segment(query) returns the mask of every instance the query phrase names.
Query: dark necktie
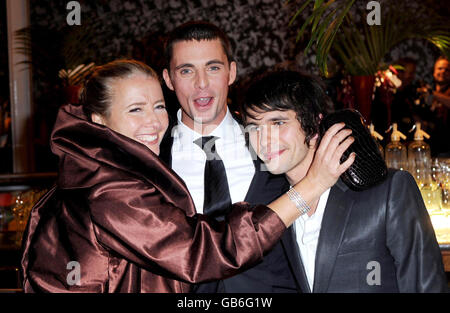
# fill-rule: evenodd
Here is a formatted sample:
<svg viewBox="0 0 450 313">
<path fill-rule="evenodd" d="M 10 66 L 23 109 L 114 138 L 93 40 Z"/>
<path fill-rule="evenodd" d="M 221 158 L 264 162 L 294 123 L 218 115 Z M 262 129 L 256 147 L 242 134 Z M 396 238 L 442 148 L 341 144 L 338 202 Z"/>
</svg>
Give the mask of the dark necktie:
<svg viewBox="0 0 450 313">
<path fill-rule="evenodd" d="M 193 141 L 205 152 L 207 160 L 205 164 L 204 179 L 204 197 L 203 212 L 219 221 L 224 220 L 225 215 L 231 208 L 231 200 L 225 168 L 223 162 L 218 154 L 217 154 L 215 146 L 215 141 L 219 138 L 214 136 L 205 136 Z"/>
</svg>

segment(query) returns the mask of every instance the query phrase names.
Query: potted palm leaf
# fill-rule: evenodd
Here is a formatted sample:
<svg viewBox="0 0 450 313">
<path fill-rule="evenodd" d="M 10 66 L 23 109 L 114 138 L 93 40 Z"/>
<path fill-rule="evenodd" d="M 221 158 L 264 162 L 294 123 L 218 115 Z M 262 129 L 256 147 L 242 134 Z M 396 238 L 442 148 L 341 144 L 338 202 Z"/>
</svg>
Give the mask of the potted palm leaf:
<svg viewBox="0 0 450 313">
<path fill-rule="evenodd" d="M 363 116 L 369 119 L 371 99 L 374 81 L 374 76 L 378 71 L 387 69 L 390 64 L 383 63 L 384 57 L 398 44 L 408 39 L 423 39 L 427 40 L 440 49 L 443 54 L 449 55 L 450 49 L 450 25 L 446 19 L 421 3 L 393 1 L 383 1 L 381 5 L 381 25 L 369 26 L 366 19 L 367 11 L 358 11 L 355 7 L 355 0 L 308 0 L 300 1 L 301 5 L 291 19 L 290 26 L 309 6 L 313 5 L 312 12 L 303 23 L 298 31 L 297 40 L 303 37 L 307 30 L 311 30 L 306 52 L 315 44 L 316 62 L 322 75 L 328 76 L 327 62 L 330 53 L 334 53 L 343 65 L 345 72 L 353 77 L 352 82 L 354 88 L 356 101 Z"/>
<path fill-rule="evenodd" d="M 15 38 L 18 44 L 17 49 L 18 52 L 28 56 L 28 61 L 21 62 L 26 66 L 32 66 L 34 74 L 38 79 L 44 80 L 46 84 L 56 87 L 61 88 L 64 94 L 65 101 L 74 103 L 78 101 L 78 92 L 86 77 L 91 73 L 94 68 L 94 64 L 92 58 L 101 45 L 98 39 L 99 34 L 96 31 L 101 23 L 101 20 L 96 20 L 91 23 L 86 22 L 81 26 L 66 26 L 60 30 L 33 25 L 16 31 Z M 102 34 L 106 37 L 109 34 Z"/>
</svg>

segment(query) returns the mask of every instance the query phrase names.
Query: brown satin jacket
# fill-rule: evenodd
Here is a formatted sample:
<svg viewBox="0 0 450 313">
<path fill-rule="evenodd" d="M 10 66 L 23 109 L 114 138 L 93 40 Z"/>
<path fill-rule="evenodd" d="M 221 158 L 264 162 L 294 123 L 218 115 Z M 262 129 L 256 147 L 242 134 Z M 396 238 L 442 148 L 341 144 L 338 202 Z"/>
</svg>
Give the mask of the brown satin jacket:
<svg viewBox="0 0 450 313">
<path fill-rule="evenodd" d="M 245 203 L 235 204 L 225 224 L 196 213 L 193 202 L 183 181 L 152 152 L 145 146 L 105 127 L 88 121 L 80 107 L 65 105 L 60 109 L 51 139 L 52 150 L 59 158 L 59 175 L 57 183 L 33 208 L 24 238 L 21 264 L 24 292 L 189 292 L 191 284 L 228 277 L 242 271 L 262 259 L 263 255 L 275 244 L 285 229 L 284 224 L 273 211 L 264 206 L 251 206 Z"/>
</svg>

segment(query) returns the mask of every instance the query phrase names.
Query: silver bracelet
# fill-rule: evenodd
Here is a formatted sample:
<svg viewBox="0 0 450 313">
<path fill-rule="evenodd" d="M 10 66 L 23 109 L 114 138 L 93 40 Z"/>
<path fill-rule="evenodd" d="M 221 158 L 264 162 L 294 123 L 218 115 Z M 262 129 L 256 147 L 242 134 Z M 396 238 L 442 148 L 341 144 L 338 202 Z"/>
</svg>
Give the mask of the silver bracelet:
<svg viewBox="0 0 450 313">
<path fill-rule="evenodd" d="M 300 213 L 300 215 L 302 215 L 309 212 L 311 209 L 298 192 L 291 186 L 289 190 L 286 193 L 291 201 L 293 202 L 299 211 Z"/>
</svg>

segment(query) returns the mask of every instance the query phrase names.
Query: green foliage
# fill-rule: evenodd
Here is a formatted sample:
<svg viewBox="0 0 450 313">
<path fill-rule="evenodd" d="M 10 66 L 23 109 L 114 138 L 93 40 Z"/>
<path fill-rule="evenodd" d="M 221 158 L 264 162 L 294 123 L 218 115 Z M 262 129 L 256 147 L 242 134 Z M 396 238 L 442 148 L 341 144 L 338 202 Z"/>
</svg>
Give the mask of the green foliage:
<svg viewBox="0 0 450 313">
<path fill-rule="evenodd" d="M 301 6 L 293 16 L 289 24 L 290 25 L 313 3 L 312 13 L 303 23 L 298 32 L 297 40 L 303 37 L 307 30 L 310 30 L 310 37 L 306 50 L 307 52 L 315 43 L 316 62 L 322 74 L 327 75 L 327 60 L 331 49 L 335 50 L 344 65 L 347 72 L 352 75 L 373 75 L 378 70 L 386 67 L 382 62 L 385 55 L 401 42 L 408 39 L 423 39 L 427 40 L 440 49 L 442 53 L 448 56 L 450 49 L 450 25 L 447 19 L 441 16 L 425 5 L 417 3 L 394 1 L 384 1 L 381 7 L 381 25 L 369 26 L 366 21 L 367 11 L 359 12 L 362 17 L 358 22 L 353 18 L 350 10 L 355 5 L 355 0 L 330 0 L 326 2 L 322 0 L 306 0 L 299 2 Z"/>
<path fill-rule="evenodd" d="M 41 27 L 31 26 L 16 31 L 15 35 L 15 39 L 17 43 L 17 51 L 28 56 L 28 61 L 22 62 L 27 65 L 32 65 L 33 71 L 43 75 L 49 79 L 51 74 L 54 78 L 58 78 L 58 71 L 62 69 L 72 69 L 81 64 L 86 64 L 94 61 L 91 56 L 100 48 L 101 42 L 99 39 L 103 34 L 99 34 L 97 30 L 104 19 L 97 19 L 92 22 L 84 21 L 81 26 L 66 26 L 62 29 L 57 30 Z"/>
</svg>

